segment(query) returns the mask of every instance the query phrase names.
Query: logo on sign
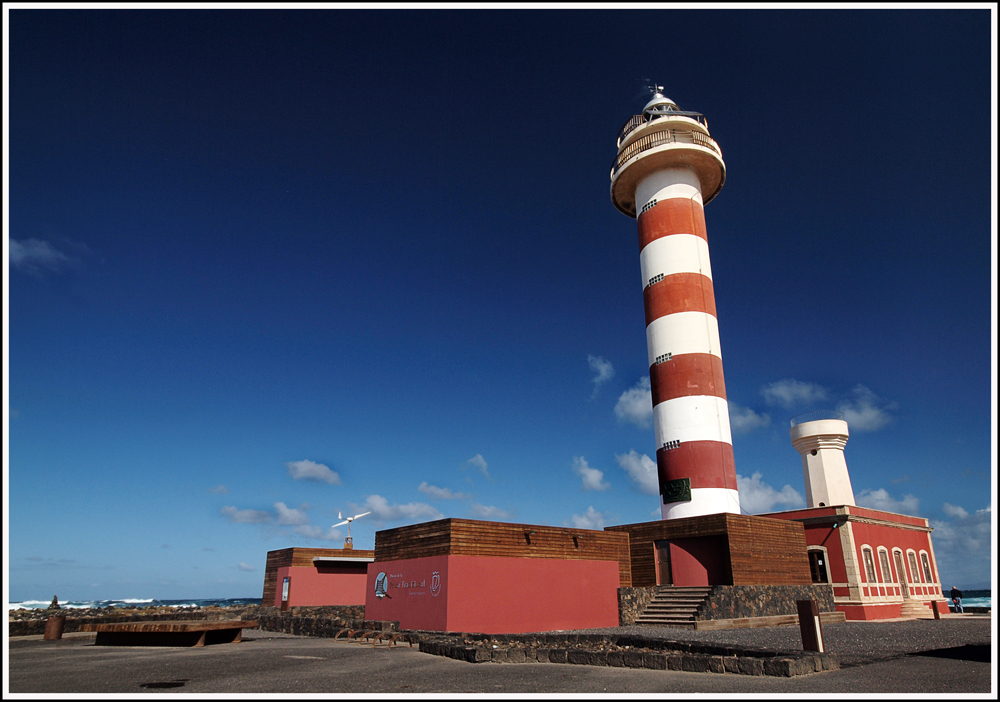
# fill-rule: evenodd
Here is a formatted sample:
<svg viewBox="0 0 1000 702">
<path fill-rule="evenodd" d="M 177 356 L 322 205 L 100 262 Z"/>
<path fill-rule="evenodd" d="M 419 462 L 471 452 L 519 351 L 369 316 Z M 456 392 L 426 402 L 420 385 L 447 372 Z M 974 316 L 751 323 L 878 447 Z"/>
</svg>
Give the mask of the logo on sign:
<svg viewBox="0 0 1000 702">
<path fill-rule="evenodd" d="M 380 599 L 386 597 L 388 584 L 387 577 L 385 572 L 380 572 L 377 576 L 375 582 L 375 596 Z"/>
<path fill-rule="evenodd" d="M 441 590 L 441 585 L 440 576 L 438 571 L 433 571 L 430 588 L 431 595 L 435 597 L 438 596 Z"/>
</svg>

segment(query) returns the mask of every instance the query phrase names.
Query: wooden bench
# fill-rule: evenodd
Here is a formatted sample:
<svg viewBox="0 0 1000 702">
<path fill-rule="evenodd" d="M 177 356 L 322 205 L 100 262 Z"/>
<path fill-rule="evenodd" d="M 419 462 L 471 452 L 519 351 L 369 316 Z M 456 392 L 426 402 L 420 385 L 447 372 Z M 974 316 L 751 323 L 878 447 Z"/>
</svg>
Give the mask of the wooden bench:
<svg viewBox="0 0 1000 702">
<path fill-rule="evenodd" d="M 236 643 L 241 641 L 242 629 L 258 627 L 256 621 L 235 620 L 225 621 L 166 621 L 83 624 L 79 627 L 79 631 L 92 631 L 97 633 L 95 645 L 124 646 L 182 646 L 197 647 L 221 643 Z"/>
</svg>

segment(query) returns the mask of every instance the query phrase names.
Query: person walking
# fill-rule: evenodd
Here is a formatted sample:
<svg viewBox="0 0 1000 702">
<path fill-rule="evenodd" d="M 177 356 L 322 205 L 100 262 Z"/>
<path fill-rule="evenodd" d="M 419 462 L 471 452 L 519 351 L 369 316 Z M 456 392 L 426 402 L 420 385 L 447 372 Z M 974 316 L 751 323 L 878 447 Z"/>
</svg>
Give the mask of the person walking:
<svg viewBox="0 0 1000 702">
<path fill-rule="evenodd" d="M 955 610 L 958 613 L 965 613 L 961 602 L 963 594 L 957 587 L 953 586 L 949 594 L 954 604 Z"/>
</svg>

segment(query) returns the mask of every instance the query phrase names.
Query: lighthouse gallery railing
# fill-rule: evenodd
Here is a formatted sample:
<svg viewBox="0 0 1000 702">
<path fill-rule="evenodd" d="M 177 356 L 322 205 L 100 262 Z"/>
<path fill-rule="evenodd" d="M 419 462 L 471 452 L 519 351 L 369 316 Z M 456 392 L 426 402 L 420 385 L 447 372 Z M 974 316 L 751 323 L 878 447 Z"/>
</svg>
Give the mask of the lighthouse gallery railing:
<svg viewBox="0 0 1000 702">
<path fill-rule="evenodd" d="M 641 152 L 670 143 L 688 143 L 708 148 L 721 156 L 721 150 L 715 140 L 699 132 L 670 129 L 655 132 L 639 139 L 620 151 L 613 162 L 610 175 L 612 180 L 623 164 Z"/>
</svg>

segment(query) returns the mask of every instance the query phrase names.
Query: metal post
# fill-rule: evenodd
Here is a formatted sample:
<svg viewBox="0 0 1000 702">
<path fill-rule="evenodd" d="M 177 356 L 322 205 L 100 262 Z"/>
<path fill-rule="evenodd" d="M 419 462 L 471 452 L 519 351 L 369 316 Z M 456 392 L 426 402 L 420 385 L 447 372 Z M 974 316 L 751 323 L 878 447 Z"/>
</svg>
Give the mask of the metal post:
<svg viewBox="0 0 1000 702">
<path fill-rule="evenodd" d="M 820 621 L 818 605 L 815 600 L 798 600 L 796 604 L 798 612 L 801 636 L 803 644 L 803 650 L 822 653 L 825 651 Z"/>
<path fill-rule="evenodd" d="M 66 618 L 65 614 L 56 616 L 50 616 L 46 621 L 43 640 L 61 640 L 64 631 Z"/>
</svg>

